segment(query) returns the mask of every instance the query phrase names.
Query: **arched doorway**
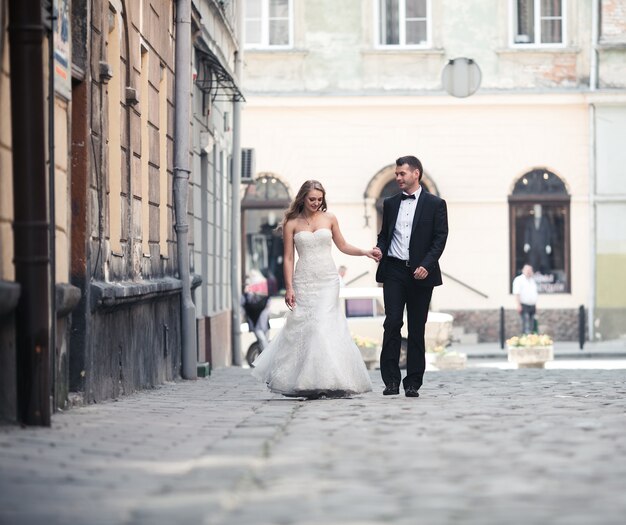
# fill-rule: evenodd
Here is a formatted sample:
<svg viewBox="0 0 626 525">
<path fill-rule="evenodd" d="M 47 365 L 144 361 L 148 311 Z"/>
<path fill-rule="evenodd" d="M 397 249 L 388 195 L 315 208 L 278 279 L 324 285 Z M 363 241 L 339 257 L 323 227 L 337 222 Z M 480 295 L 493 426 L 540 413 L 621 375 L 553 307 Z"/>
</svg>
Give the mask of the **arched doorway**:
<svg viewBox="0 0 626 525">
<path fill-rule="evenodd" d="M 565 293 L 570 291 L 571 270 L 570 265 L 570 196 L 562 179 L 554 173 L 544 168 L 536 168 L 524 174 L 515 182 L 509 199 L 510 225 L 510 283 L 519 274 L 524 263 L 532 265 L 535 272 L 535 277 L 540 293 Z"/>
<path fill-rule="evenodd" d="M 395 180 L 395 164 L 391 164 L 381 169 L 370 181 L 364 193 L 364 198 L 368 201 L 373 202 L 376 211 L 377 219 L 376 226 L 378 232 L 382 223 L 382 217 L 383 201 L 388 197 L 396 194 L 400 191 Z M 439 196 L 439 192 L 437 187 L 431 177 L 425 171 L 421 180 L 421 185 L 424 190 L 435 195 Z"/>
<path fill-rule="evenodd" d="M 276 231 L 276 227 L 282 219 L 284 211 L 291 201 L 289 188 L 272 173 L 261 173 L 252 184 L 247 186 L 242 201 L 242 235 L 243 273 L 242 278 L 256 271 L 260 272 L 267 280 L 269 295 L 275 295 L 284 289 L 283 266 L 283 248 L 282 235 Z"/>
</svg>

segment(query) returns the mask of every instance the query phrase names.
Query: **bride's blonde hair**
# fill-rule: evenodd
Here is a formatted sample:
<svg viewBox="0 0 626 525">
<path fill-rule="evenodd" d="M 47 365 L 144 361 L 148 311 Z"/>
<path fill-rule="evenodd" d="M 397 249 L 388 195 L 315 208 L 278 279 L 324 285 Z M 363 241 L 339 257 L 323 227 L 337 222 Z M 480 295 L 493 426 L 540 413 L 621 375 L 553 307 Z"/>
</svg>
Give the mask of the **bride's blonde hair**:
<svg viewBox="0 0 626 525">
<path fill-rule="evenodd" d="M 326 191 L 320 182 L 316 180 L 308 180 L 302 184 L 295 198 L 285 212 L 284 217 L 279 227 L 281 229 L 290 220 L 301 214 L 304 208 L 304 201 L 309 192 L 315 190 L 322 192 L 322 202 L 319 209 L 322 211 L 327 211 L 327 205 L 325 197 L 326 195 Z"/>
</svg>

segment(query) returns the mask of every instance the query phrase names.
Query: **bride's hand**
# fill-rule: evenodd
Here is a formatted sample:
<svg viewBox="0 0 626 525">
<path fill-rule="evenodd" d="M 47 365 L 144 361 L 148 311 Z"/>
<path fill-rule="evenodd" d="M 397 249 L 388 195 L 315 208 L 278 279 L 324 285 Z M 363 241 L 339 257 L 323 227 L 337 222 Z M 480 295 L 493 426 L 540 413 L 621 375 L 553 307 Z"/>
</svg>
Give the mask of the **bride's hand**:
<svg viewBox="0 0 626 525">
<path fill-rule="evenodd" d="M 285 302 L 287 306 L 290 310 L 292 310 L 296 304 L 295 298 L 295 294 L 292 289 L 285 292 Z"/>
<path fill-rule="evenodd" d="M 377 262 L 380 260 L 378 248 L 370 250 L 365 250 L 365 253 L 363 254 Z"/>
</svg>

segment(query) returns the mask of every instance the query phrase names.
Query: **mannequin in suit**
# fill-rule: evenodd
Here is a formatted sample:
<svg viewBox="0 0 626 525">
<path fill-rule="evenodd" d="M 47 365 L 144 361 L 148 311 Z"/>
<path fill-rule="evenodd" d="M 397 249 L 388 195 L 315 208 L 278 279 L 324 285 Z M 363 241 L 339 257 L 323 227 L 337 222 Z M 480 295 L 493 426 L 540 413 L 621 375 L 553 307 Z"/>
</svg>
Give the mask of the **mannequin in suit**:
<svg viewBox="0 0 626 525">
<path fill-rule="evenodd" d="M 549 222 L 543 214 L 541 204 L 535 204 L 533 207 L 533 214 L 527 221 L 524 233 L 524 250 L 527 259 L 527 263 L 544 274 L 549 272 L 551 266 L 549 261 L 549 257 L 552 251 L 551 241 L 552 237 L 552 230 Z"/>
<path fill-rule="evenodd" d="M 380 261 L 375 280 L 384 284 L 385 320 L 383 342 L 380 361 L 382 378 L 385 384 L 384 395 L 398 395 L 401 377 L 399 362 L 404 308 L 407 308 L 408 335 L 407 358 L 407 374 L 402 382 L 407 397 L 418 397 L 425 369 L 425 347 L 424 334 L 433 288 L 442 284 L 441 274 L 438 261 L 444 249 L 448 233 L 447 210 L 445 201 L 425 191 L 420 184 L 423 173 L 421 162 L 415 156 L 404 156 L 396 160 L 395 178 L 401 192 L 384 200 L 383 219 L 375 252 Z"/>
</svg>

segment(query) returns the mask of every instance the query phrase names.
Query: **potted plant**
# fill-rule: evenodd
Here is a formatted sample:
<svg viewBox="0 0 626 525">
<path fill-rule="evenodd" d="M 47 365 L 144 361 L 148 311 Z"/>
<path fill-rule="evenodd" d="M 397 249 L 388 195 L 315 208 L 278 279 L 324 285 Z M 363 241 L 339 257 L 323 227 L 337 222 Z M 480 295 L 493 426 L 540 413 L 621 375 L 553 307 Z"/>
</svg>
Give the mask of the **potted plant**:
<svg viewBox="0 0 626 525">
<path fill-rule="evenodd" d="M 377 341 L 368 337 L 364 337 L 352 334 L 353 340 L 359 349 L 363 359 L 368 369 L 372 369 L 378 360 L 378 355 L 379 345 Z"/>
<path fill-rule="evenodd" d="M 439 370 L 456 370 L 465 369 L 467 362 L 467 354 L 447 350 L 447 348 L 442 345 L 434 345 L 436 346 L 427 348 L 427 361 Z"/>
<path fill-rule="evenodd" d="M 516 363 L 519 368 L 544 368 L 546 362 L 554 359 L 553 343 L 552 338 L 545 334 L 527 334 L 513 337 L 507 340 L 508 361 Z"/>
</svg>

